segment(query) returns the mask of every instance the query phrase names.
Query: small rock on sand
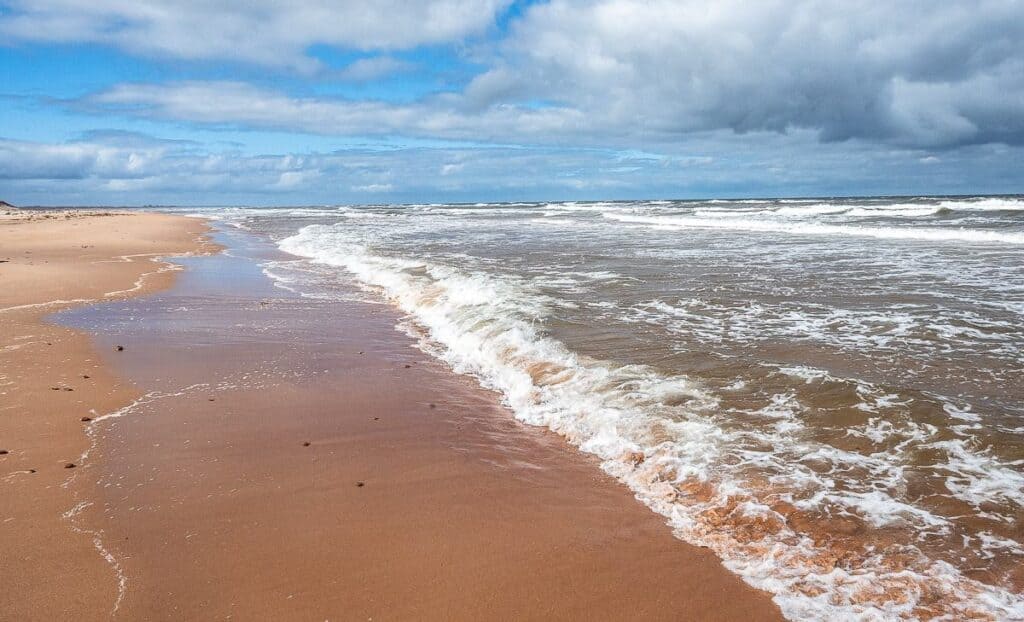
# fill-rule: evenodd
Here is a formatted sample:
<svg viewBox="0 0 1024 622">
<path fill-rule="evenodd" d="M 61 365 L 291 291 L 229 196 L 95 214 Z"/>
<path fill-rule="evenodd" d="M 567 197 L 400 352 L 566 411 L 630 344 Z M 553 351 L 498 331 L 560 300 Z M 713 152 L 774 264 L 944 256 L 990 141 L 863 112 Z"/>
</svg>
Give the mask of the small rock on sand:
<svg viewBox="0 0 1024 622">
<path fill-rule="evenodd" d="M 119 352 L 124 350 L 124 346 L 120 345 L 117 345 L 115 348 L 116 351 L 120 351 Z"/>
<path fill-rule="evenodd" d="M 69 469 L 74 468 L 77 466 L 73 463 L 69 463 L 71 462 L 65 464 L 64 468 Z"/>
<path fill-rule="evenodd" d="M 4 449 L 0 449 L 0 455 L 7 455 L 9 452 L 9 450 Z"/>
<path fill-rule="evenodd" d="M 306 441 L 304 443 L 303 441 L 303 446 L 306 447 L 310 446 L 312 442 Z"/>
<path fill-rule="evenodd" d="M 80 421 L 85 422 L 89 422 L 93 419 L 92 418 L 87 416 L 82 416 L 84 417 L 81 417 Z"/>
<path fill-rule="evenodd" d="M 356 481 L 356 486 L 359 487 L 364 487 L 365 483 L 361 481 L 357 482 Z"/>
<path fill-rule="evenodd" d="M 430 403 L 429 406 L 429 408 L 433 409 L 436 408 L 436 404 L 432 403 Z"/>
</svg>

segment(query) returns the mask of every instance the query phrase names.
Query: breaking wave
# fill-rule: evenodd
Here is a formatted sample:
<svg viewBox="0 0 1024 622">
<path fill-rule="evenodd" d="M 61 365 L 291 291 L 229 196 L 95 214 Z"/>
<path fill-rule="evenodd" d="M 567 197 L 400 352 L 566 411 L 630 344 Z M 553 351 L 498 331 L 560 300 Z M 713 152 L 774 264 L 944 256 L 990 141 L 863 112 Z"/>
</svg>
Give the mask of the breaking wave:
<svg viewBox="0 0 1024 622">
<path fill-rule="evenodd" d="M 667 375 L 652 366 L 597 359 L 578 354 L 543 329 L 556 303 L 529 280 L 378 251 L 350 231 L 349 222 L 335 225 L 309 225 L 279 242 L 281 249 L 337 273 L 339 268 L 407 314 L 423 349 L 500 394 L 519 420 L 554 430 L 577 448 L 600 457 L 604 469 L 630 487 L 645 504 L 665 517 L 681 539 L 714 549 L 727 567 L 755 586 L 772 593 L 786 616 L 796 619 L 906 619 L 943 617 L 947 619 L 1024 619 L 1024 599 L 1018 594 L 968 577 L 950 563 L 927 555 L 910 541 L 895 538 L 896 528 L 945 538 L 953 531 L 949 520 L 898 494 L 905 485 L 906 454 L 919 445 L 941 454 L 950 490 L 966 503 L 976 504 L 996 491 L 1019 503 L 1024 484 L 1016 470 L 963 441 L 939 436 L 933 425 L 874 417 L 848 434 L 888 445 L 890 451 L 866 455 L 802 437 L 801 405 L 793 393 L 777 393 L 764 406 L 743 411 L 721 409 L 721 391 L 684 375 Z M 640 216 L 604 210 L 602 216 L 627 223 L 663 227 L 709 227 L 824 235 L 866 235 L 920 239 L 1024 243 L 1024 235 L 960 230 L 900 230 L 813 224 L 793 225 L 746 220 Z M 768 371 L 855 394 L 869 414 L 881 411 L 896 398 L 870 383 L 834 378 L 814 368 L 788 367 Z M 985 551 L 1004 551 L 1018 543 L 990 535 L 981 545 Z"/>
</svg>

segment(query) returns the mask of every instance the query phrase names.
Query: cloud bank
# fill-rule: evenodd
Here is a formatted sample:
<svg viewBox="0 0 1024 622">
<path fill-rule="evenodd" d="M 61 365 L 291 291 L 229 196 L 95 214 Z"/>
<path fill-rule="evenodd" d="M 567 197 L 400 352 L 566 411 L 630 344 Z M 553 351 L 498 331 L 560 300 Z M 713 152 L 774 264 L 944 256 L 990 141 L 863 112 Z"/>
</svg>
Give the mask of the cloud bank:
<svg viewBox="0 0 1024 622">
<path fill-rule="evenodd" d="M 542 99 L 605 119 L 603 123 L 679 137 L 696 130 L 728 129 L 740 132 L 802 128 L 819 131 L 822 140 L 869 139 L 919 147 L 936 147 L 989 142 L 1024 142 L 1024 4 L 1014 0 L 951 1 L 835 2 L 818 0 L 701 2 L 670 0 L 556 0 L 530 10 L 502 46 L 502 59 L 467 89 L 483 105 L 511 100 Z"/>
<path fill-rule="evenodd" d="M 629 188 L 648 196 L 652 188 L 723 189 L 726 162 L 733 166 L 736 193 L 760 184 L 765 193 L 784 188 L 835 188 L 839 179 L 868 191 L 900 187 L 884 175 L 913 174 L 914 188 L 952 174 L 957 185 L 992 191 L 1021 190 L 1022 178 L 1010 172 L 1024 150 L 1024 4 L 1018 0 L 897 0 L 892 2 L 803 0 L 557 0 L 514 3 L 509 0 L 447 0 L 359 2 L 209 2 L 0 0 L 0 35 L 19 46 L 45 42 L 99 44 L 184 66 L 171 79 L 115 80 L 82 96 L 47 100 L 65 113 L 95 120 L 103 128 L 123 122 L 258 136 L 267 133 L 405 143 L 442 140 L 446 146 L 420 164 L 421 150 L 252 156 L 211 147 L 146 147 L 128 163 L 123 147 L 75 137 L 62 143 L 9 141 L 5 176 L 40 183 L 33 171 L 49 170 L 54 179 L 142 179 L 161 186 L 181 170 L 181 183 L 231 184 L 233 175 L 269 192 L 329 183 L 348 192 L 396 195 L 416 189 L 439 193 L 504 185 L 501 170 L 473 164 L 508 157 L 509 177 L 549 188 Z M 180 60 L 227 61 L 292 73 L 299 80 L 252 80 L 252 72 L 190 71 Z M 343 67 L 327 67 L 314 48 L 327 45 L 345 54 Z M 391 176 L 354 173 L 352 159 L 392 170 Z M 469 74 L 463 81 L 443 79 L 441 65 L 456 65 Z M 634 151 L 652 156 L 626 165 L 614 164 L 619 154 Z M 324 88 L 331 79 L 360 86 L 354 90 Z M 283 157 L 303 166 L 272 173 Z M 771 156 L 781 144 L 788 161 Z M 403 79 L 425 86 L 405 90 Z M 417 174 L 395 174 L 404 166 Z"/>
<path fill-rule="evenodd" d="M 490 65 L 462 91 L 424 98 L 414 104 L 398 106 L 372 100 L 348 101 L 296 97 L 232 82 L 120 85 L 91 99 L 93 103 L 120 106 L 135 113 L 194 122 L 274 127 L 306 132 L 343 135 L 399 132 L 417 136 L 478 140 L 571 141 L 578 144 L 645 140 L 680 141 L 692 132 L 725 129 L 738 132 L 814 129 L 825 142 L 855 138 L 917 148 L 942 148 L 992 142 L 1024 144 L 1024 5 L 1014 0 L 971 2 L 824 2 L 819 0 L 710 3 L 674 0 L 557 0 L 532 7 L 496 45 Z M 492 21 L 497 2 L 474 7 L 460 1 L 457 11 L 439 4 L 417 4 L 416 21 L 425 17 L 427 28 L 417 35 L 400 36 L 404 17 L 392 33 L 371 28 L 350 39 L 352 45 L 411 45 L 426 38 L 472 32 Z M 396 70 L 396 60 L 384 57 L 359 61 L 346 70 L 357 80 Z M 272 33 L 257 49 L 282 49 Z M 450 20 L 430 21 L 434 14 L 450 15 Z M 202 48 L 189 53 L 214 53 L 219 50 Z M 316 41 L 322 26 L 306 36 Z M 343 9 L 336 21 L 346 22 Z M 467 14 L 487 17 L 472 21 Z"/>
</svg>

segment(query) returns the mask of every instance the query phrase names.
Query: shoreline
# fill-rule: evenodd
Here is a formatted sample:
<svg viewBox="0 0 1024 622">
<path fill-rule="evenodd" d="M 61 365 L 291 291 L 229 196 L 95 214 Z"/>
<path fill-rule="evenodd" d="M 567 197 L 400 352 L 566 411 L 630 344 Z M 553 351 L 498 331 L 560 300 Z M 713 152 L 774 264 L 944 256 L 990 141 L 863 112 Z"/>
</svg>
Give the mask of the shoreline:
<svg viewBox="0 0 1024 622">
<path fill-rule="evenodd" d="M 103 592 L 107 610 L 116 602 L 116 620 L 271 615 L 278 619 L 442 619 L 695 618 L 711 620 L 781 619 L 772 601 L 724 569 L 714 554 L 675 539 L 666 525 L 588 458 L 550 432 L 517 423 L 492 394 L 413 348 L 412 339 L 394 330 L 398 312 L 383 305 L 310 301 L 275 290 L 252 258 L 269 251 L 240 233 L 223 240 L 239 256 L 182 260 L 187 267 L 168 289 L 143 288 L 147 296 L 64 310 L 56 320 L 81 339 L 98 345 L 92 378 L 107 374 L 119 393 L 95 413 L 119 416 L 88 422 L 97 435 L 94 451 L 75 473 L 81 495 L 74 520 L 87 533 L 100 530 L 117 574 L 108 567 Z"/>
<path fill-rule="evenodd" d="M 0 468 L 0 483 L 5 501 L 0 517 L 0 547 L 4 552 L 4 563 L 0 565 L 0 617 L 15 619 L 102 619 L 108 615 L 117 593 L 116 577 L 98 552 L 92 534 L 75 531 L 67 519 L 74 506 L 71 484 L 81 452 L 89 446 L 83 419 L 93 411 L 113 410 L 134 399 L 135 389 L 115 376 L 103 365 L 89 335 L 51 322 L 52 313 L 62 309 L 157 291 L 172 284 L 178 268 L 158 257 L 210 251 L 202 237 L 208 228 L 202 221 L 169 215 L 96 211 L 58 211 L 41 214 L 26 210 L 12 210 L 0 220 L 0 380 L 4 404 L 0 412 Z"/>
</svg>

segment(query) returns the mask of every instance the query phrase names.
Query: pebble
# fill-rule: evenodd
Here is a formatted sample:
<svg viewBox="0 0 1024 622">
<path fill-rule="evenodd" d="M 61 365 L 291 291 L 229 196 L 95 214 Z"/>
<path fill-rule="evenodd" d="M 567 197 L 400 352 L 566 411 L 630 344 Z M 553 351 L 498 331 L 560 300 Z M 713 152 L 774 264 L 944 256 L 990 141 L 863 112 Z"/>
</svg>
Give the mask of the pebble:
<svg viewBox="0 0 1024 622">
<path fill-rule="evenodd" d="M 360 481 L 358 482 L 356 482 L 356 486 L 358 487 L 362 487 L 366 484 L 364 482 Z"/>
<path fill-rule="evenodd" d="M 4 449 L 0 449 L 0 455 L 7 455 L 9 452 L 9 450 Z"/>
<path fill-rule="evenodd" d="M 124 346 L 120 345 L 117 345 L 115 348 L 116 351 L 120 351 L 119 352 L 124 350 Z"/>
<path fill-rule="evenodd" d="M 82 416 L 84 417 L 81 417 L 80 421 L 84 422 L 88 422 L 92 420 L 92 418 L 87 416 Z"/>
<path fill-rule="evenodd" d="M 303 441 L 303 446 L 306 447 L 310 446 L 312 442 L 306 441 L 304 443 Z"/>
<path fill-rule="evenodd" d="M 69 463 L 71 462 L 65 464 L 64 468 L 67 469 L 75 468 L 77 466 L 73 463 Z"/>
</svg>

